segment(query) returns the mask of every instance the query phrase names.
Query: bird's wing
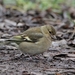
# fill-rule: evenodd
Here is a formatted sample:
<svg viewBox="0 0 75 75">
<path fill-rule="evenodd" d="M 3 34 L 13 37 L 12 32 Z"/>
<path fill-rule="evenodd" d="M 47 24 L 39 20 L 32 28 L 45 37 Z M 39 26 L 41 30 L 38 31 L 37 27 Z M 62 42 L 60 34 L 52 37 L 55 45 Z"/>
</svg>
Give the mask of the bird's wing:
<svg viewBox="0 0 75 75">
<path fill-rule="evenodd" d="M 31 42 L 35 42 L 39 40 L 39 39 L 43 37 L 43 34 L 41 33 L 37 33 L 33 32 L 35 33 L 27 34 L 22 35 L 22 39 L 24 39 L 24 41 Z"/>
<path fill-rule="evenodd" d="M 29 29 L 22 33 L 24 34 L 22 36 L 26 39 L 26 41 L 30 41 L 33 40 L 31 41 L 36 41 L 44 36 L 43 35 L 41 32 L 40 27 L 34 27 Z M 29 39 L 31 40 L 27 40 L 27 37 Z"/>
</svg>

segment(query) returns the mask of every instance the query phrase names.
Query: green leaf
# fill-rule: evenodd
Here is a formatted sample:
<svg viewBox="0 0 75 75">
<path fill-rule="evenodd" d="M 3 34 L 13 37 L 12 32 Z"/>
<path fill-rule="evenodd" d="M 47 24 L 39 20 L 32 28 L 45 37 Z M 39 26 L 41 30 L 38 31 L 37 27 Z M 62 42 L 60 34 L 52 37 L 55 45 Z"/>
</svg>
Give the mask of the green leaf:
<svg viewBox="0 0 75 75">
<path fill-rule="evenodd" d="M 16 5 L 16 0 L 3 0 L 3 4 L 6 5 Z"/>
</svg>

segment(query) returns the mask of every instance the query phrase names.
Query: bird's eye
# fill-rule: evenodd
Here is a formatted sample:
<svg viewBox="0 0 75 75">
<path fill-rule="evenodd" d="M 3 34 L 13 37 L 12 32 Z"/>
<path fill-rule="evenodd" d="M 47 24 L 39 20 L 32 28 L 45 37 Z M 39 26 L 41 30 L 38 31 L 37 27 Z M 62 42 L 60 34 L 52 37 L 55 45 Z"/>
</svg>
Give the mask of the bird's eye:
<svg viewBox="0 0 75 75">
<path fill-rule="evenodd" d="M 52 33 L 50 30 L 49 33 Z"/>
</svg>

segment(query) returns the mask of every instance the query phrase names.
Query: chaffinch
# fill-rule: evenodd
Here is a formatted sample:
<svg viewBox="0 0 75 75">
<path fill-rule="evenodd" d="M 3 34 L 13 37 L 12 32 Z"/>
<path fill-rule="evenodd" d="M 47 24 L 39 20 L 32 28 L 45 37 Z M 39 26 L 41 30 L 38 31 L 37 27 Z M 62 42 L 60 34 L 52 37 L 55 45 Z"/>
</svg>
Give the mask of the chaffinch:
<svg viewBox="0 0 75 75">
<path fill-rule="evenodd" d="M 49 25 L 43 25 L 45 26 L 38 27 L 34 27 L 30 28 L 22 33 L 21 35 L 14 36 L 11 41 L 15 42 L 19 45 L 19 49 L 24 53 L 31 54 L 29 55 L 34 55 L 42 53 L 47 50 L 48 50 L 52 42 L 52 38 L 56 33 L 55 29 L 51 26 Z"/>
</svg>

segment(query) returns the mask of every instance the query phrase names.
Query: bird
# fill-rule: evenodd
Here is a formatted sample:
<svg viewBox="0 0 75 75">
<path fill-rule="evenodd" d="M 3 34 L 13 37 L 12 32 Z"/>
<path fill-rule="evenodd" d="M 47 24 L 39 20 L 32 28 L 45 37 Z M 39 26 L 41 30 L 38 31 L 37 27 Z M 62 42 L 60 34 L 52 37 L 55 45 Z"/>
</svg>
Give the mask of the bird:
<svg viewBox="0 0 75 75">
<path fill-rule="evenodd" d="M 10 38 L 10 40 L 16 43 L 17 44 L 18 44 L 20 50 L 25 54 L 33 55 L 40 54 L 48 50 L 51 45 L 53 37 L 54 37 L 55 34 L 56 36 L 56 31 L 53 26 L 49 25 L 44 25 L 42 26 L 36 27 L 32 27 L 22 33 L 23 34 L 13 36 L 11 40 Z"/>
</svg>

